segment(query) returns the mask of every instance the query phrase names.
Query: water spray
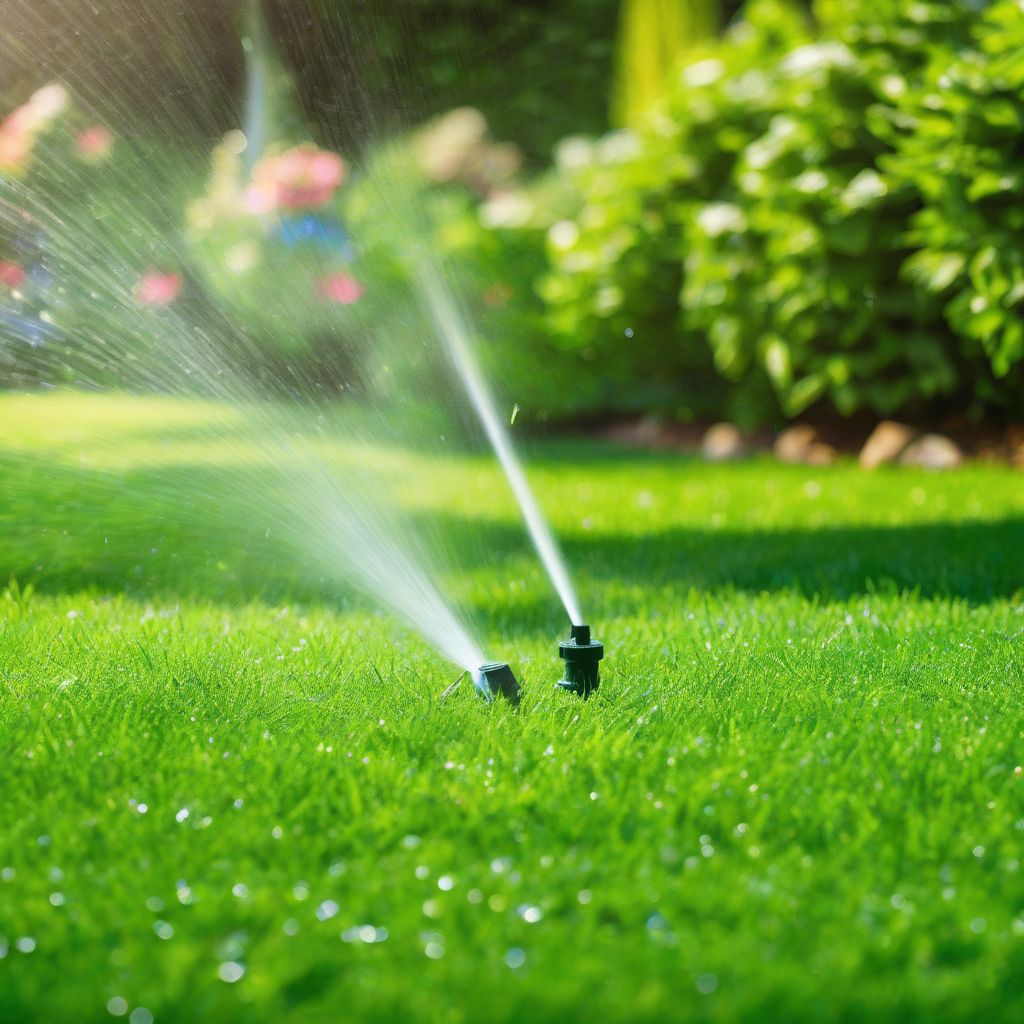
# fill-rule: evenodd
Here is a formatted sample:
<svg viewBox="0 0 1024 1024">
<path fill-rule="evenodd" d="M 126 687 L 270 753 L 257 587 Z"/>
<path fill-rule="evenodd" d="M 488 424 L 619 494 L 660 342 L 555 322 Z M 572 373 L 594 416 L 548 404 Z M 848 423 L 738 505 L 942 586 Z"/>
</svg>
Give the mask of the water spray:
<svg viewBox="0 0 1024 1024">
<path fill-rule="evenodd" d="M 536 549 L 572 623 L 570 639 L 559 644 L 559 654 L 565 663 L 564 676 L 557 686 L 585 699 L 599 687 L 599 663 L 603 656 L 603 644 L 591 640 L 590 627 L 582 622 L 582 613 L 560 549 L 530 487 L 507 430 L 498 416 L 493 397 L 473 353 L 467 330 L 454 299 L 437 270 L 426 260 L 419 265 L 418 282 L 434 321 L 466 389 L 472 404 L 510 483 Z M 498 692 L 518 704 L 519 688 L 507 665 L 484 665 L 477 679 L 477 690 L 489 700 Z M 510 682 L 514 689 L 514 699 L 506 689 Z M 504 670 L 507 678 L 497 671 Z"/>
<path fill-rule="evenodd" d="M 570 639 L 559 642 L 559 656 L 564 662 L 564 678 L 557 683 L 558 687 L 586 699 L 599 688 L 599 662 L 603 659 L 604 648 L 602 643 L 592 640 L 589 625 L 581 624 L 571 626 Z"/>
</svg>

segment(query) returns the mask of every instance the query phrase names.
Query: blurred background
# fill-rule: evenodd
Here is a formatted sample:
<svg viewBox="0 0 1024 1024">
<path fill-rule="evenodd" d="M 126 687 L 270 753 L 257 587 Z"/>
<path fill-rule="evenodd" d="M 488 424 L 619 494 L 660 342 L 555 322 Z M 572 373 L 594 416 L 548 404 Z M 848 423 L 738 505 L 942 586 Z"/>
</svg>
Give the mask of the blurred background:
<svg viewBox="0 0 1024 1024">
<path fill-rule="evenodd" d="M 132 385 L 123 368 L 146 365 L 162 316 L 229 321 L 246 336 L 247 359 L 271 389 L 338 395 L 374 387 L 442 387 L 420 359 L 396 369 L 394 342 L 370 343 L 409 264 L 385 205 L 411 209 L 461 286 L 491 372 L 526 423 L 548 422 L 665 444 L 701 438 L 724 454 L 785 433 L 793 457 L 826 459 L 892 420 L 940 432 L 959 448 L 1024 461 L 1024 222 L 1024 20 L 1018 0 L 394 0 L 190 0 L 158 8 L 118 0 L 6 0 L 0 36 L 0 386 Z M 716 420 L 735 426 L 707 440 Z"/>
</svg>

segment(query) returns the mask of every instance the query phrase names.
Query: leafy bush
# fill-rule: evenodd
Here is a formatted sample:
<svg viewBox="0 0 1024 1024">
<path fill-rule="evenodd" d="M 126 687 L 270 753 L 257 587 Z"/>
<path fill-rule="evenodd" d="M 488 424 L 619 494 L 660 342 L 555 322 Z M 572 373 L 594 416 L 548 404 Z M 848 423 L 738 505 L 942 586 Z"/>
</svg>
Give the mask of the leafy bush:
<svg viewBox="0 0 1024 1024">
<path fill-rule="evenodd" d="M 625 395 L 682 415 L 721 409 L 722 387 L 707 382 L 708 360 L 727 382 L 726 407 L 740 421 L 795 415 L 820 402 L 848 415 L 860 409 L 917 416 L 935 408 L 984 410 L 1019 402 L 1024 333 L 1018 316 L 1024 296 L 1024 256 L 1017 210 L 1024 171 L 1018 137 L 1024 118 L 1024 64 L 1019 4 L 1002 0 L 983 15 L 972 0 L 904 4 L 891 0 L 820 0 L 807 22 L 790 3 L 750 0 L 744 20 L 684 68 L 639 132 L 565 146 L 558 174 L 574 193 L 569 215 L 553 213 L 547 239 L 550 269 L 539 284 L 549 323 L 560 343 L 591 354 L 597 374 L 609 369 L 604 385 L 584 397 L 596 408 L 623 408 Z"/>
<path fill-rule="evenodd" d="M 976 46 L 961 52 L 955 61 L 934 61 L 924 82 L 900 106 L 905 116 L 896 153 L 884 164 L 892 179 L 916 188 L 924 204 L 912 217 L 907 241 L 916 249 L 903 265 L 904 278 L 942 302 L 945 319 L 961 341 L 964 353 L 975 360 L 979 346 L 987 357 L 997 380 L 977 377 L 978 397 L 986 402 L 1019 403 L 1024 379 L 1024 204 L 1024 151 L 1020 142 L 1024 121 L 1024 21 L 1019 2 L 1002 0 L 988 11 L 975 30 Z"/>
</svg>

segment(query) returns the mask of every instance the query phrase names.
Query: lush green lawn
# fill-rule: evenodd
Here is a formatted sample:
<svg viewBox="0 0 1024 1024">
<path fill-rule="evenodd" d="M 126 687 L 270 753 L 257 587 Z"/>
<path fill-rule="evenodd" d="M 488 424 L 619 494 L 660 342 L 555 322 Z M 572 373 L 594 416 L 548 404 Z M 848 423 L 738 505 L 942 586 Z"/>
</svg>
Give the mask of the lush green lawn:
<svg viewBox="0 0 1024 1024">
<path fill-rule="evenodd" d="M 86 1021 L 134 1011 L 133 1021 L 678 1021 L 1020 1020 L 1024 1010 L 1024 649 L 1024 477 L 1002 468 L 970 467 L 949 475 L 790 467 L 762 461 L 726 466 L 563 443 L 535 451 L 530 474 L 564 544 L 588 615 L 607 649 L 601 694 L 585 705 L 554 691 L 563 620 L 489 458 L 387 452 L 411 520 L 438 525 L 449 544 L 443 584 L 477 625 L 489 655 L 513 661 L 528 693 L 520 713 L 478 703 L 467 686 L 439 701 L 457 671 L 372 605 L 339 589 L 331 572 L 268 541 L 267 494 L 289 469 L 239 444 L 234 414 L 197 404 L 59 396 L 0 400 L 0 572 L 13 578 L 0 605 L 0 1020 Z M 327 428 L 324 449 L 349 457 Z"/>
</svg>

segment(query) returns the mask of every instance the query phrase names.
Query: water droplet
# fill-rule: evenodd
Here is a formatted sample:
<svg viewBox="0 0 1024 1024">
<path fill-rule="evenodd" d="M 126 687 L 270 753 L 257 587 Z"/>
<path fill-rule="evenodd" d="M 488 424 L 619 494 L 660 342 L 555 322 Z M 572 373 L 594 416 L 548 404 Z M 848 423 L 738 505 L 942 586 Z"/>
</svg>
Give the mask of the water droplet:
<svg viewBox="0 0 1024 1024">
<path fill-rule="evenodd" d="M 716 991 L 718 984 L 718 980 L 717 976 L 711 973 L 704 973 L 697 978 L 696 985 L 698 992 L 704 995 L 709 995 Z"/>
<path fill-rule="evenodd" d="M 230 984 L 238 982 L 245 975 L 245 969 L 243 965 L 236 961 L 226 961 L 219 966 L 218 971 L 218 976 L 220 980 Z"/>
<path fill-rule="evenodd" d="M 107 1012 L 113 1016 L 124 1016 L 128 1011 L 128 1003 L 122 996 L 113 996 L 107 1002 L 106 1006 Z"/>
<path fill-rule="evenodd" d="M 319 920 L 324 921 L 328 920 L 336 916 L 341 908 L 335 900 L 326 900 L 319 905 L 316 910 L 316 916 Z"/>
<path fill-rule="evenodd" d="M 514 970 L 518 969 L 524 965 L 526 960 L 526 956 L 525 951 L 518 947 L 513 947 L 508 950 L 505 957 L 505 962 L 508 967 Z"/>
</svg>

